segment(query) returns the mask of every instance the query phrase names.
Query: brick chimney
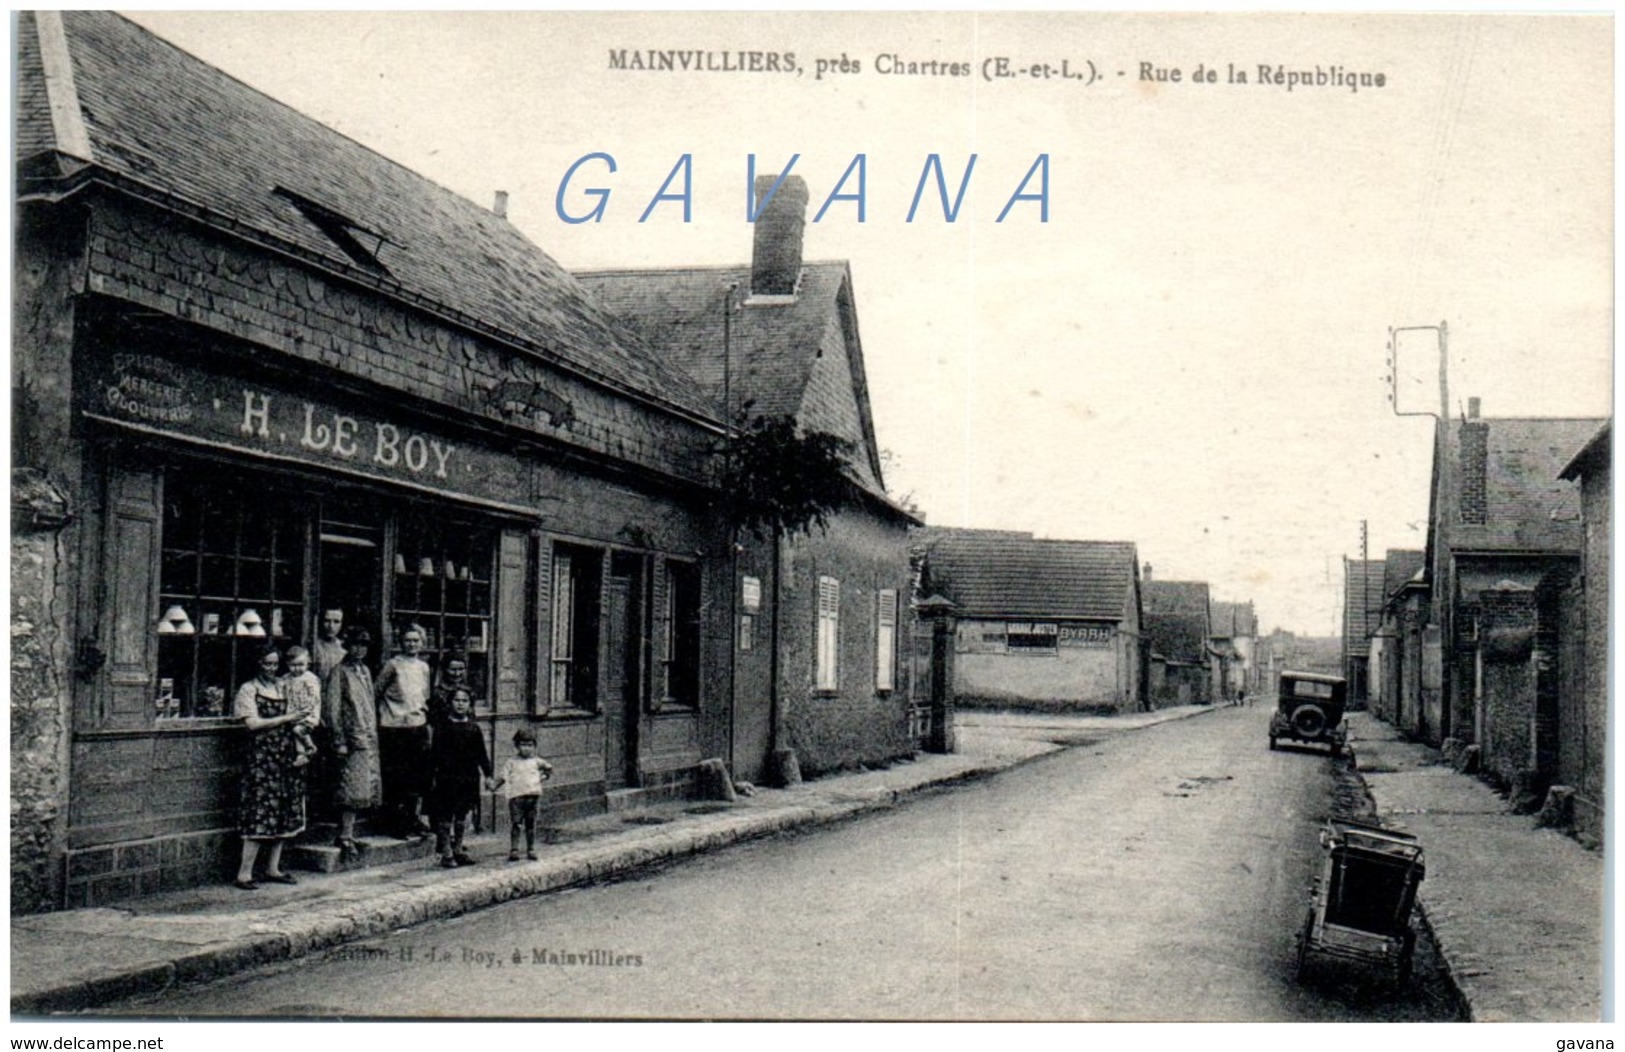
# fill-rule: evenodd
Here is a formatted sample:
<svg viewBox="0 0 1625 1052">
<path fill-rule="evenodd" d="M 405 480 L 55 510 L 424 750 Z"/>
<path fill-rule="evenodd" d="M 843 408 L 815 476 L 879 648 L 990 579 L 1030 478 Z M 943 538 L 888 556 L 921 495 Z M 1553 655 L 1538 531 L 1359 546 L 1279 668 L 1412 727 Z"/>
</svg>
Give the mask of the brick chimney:
<svg viewBox="0 0 1625 1052">
<path fill-rule="evenodd" d="M 509 195 L 507 191 L 499 190 L 495 192 L 492 210 L 495 215 L 500 218 L 507 218 L 508 204 Z"/>
<path fill-rule="evenodd" d="M 1153 572 L 1153 566 L 1148 562 L 1144 563 L 1143 576 L 1143 582 L 1149 582 L 1152 580 Z"/>
<path fill-rule="evenodd" d="M 1475 397 L 1468 400 L 1468 416 L 1461 424 L 1459 448 L 1460 456 L 1459 518 L 1462 523 L 1480 525 L 1487 523 L 1487 454 L 1488 424 L 1479 418 L 1480 400 Z"/>
<path fill-rule="evenodd" d="M 805 181 L 799 176 L 787 175 L 764 208 L 762 201 L 777 179 L 776 175 L 758 176 L 754 187 L 758 211 L 755 222 L 751 276 L 749 292 L 753 296 L 794 296 L 801 269 L 806 208 L 809 197 Z"/>
</svg>

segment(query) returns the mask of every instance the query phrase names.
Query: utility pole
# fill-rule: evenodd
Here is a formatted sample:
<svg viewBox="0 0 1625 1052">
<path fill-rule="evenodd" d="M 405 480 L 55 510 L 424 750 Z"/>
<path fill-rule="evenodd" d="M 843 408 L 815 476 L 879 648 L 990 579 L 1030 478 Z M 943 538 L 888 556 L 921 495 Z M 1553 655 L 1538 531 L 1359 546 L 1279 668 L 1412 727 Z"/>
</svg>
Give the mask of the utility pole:
<svg viewBox="0 0 1625 1052">
<path fill-rule="evenodd" d="M 737 663 L 739 659 L 739 632 L 737 604 L 740 587 L 738 567 L 738 538 L 732 494 L 723 494 L 723 505 L 725 510 L 729 599 L 729 621 L 726 635 L 728 650 L 728 733 L 727 754 L 730 773 L 737 770 L 736 757 Z M 731 327 L 738 282 L 726 286 L 723 301 L 723 373 L 724 479 L 731 476 L 733 450 L 733 416 L 731 390 Z"/>
<path fill-rule="evenodd" d="M 1385 378 L 1390 386 L 1388 398 L 1396 416 L 1414 416 L 1423 415 L 1434 416 L 1442 425 L 1449 417 L 1448 382 L 1448 321 L 1442 321 L 1436 326 L 1414 326 L 1389 328 L 1387 364 L 1390 371 Z M 1438 363 L 1439 409 L 1436 414 L 1429 411 L 1401 411 L 1398 405 L 1399 383 L 1399 334 L 1420 331 L 1434 332 L 1437 337 Z"/>
</svg>

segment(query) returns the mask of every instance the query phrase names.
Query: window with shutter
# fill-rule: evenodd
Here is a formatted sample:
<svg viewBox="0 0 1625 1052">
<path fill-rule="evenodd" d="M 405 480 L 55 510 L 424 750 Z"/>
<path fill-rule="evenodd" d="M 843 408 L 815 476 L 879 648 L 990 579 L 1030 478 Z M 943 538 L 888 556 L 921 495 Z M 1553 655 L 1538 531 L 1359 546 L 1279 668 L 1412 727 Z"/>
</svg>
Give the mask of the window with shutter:
<svg viewBox="0 0 1625 1052">
<path fill-rule="evenodd" d="M 816 690 L 832 692 L 838 690 L 839 599 L 840 587 L 837 579 L 820 575 L 818 582 L 816 656 Z"/>
</svg>

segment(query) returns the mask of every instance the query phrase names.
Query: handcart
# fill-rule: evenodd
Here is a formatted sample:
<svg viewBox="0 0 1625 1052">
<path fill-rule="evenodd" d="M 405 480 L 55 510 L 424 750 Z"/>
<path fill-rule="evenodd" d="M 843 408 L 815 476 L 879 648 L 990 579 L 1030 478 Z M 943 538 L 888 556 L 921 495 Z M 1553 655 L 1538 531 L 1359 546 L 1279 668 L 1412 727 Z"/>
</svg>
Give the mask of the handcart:
<svg viewBox="0 0 1625 1052">
<path fill-rule="evenodd" d="M 1425 874 L 1423 849 L 1414 836 L 1351 820 L 1333 818 L 1321 833 L 1321 843 L 1326 852 L 1323 867 L 1312 888 L 1312 904 L 1299 937 L 1296 968 L 1298 981 L 1303 981 L 1311 956 L 1363 963 L 1389 971 L 1398 985 L 1407 985 L 1412 977 L 1416 936 L 1410 922 L 1418 887 Z"/>
</svg>

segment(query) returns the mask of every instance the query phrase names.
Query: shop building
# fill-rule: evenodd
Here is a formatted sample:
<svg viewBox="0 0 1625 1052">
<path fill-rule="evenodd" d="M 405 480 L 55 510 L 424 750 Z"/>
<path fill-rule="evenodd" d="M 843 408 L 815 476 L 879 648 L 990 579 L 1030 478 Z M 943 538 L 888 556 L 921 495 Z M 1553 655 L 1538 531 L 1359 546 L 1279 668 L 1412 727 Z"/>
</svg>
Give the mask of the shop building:
<svg viewBox="0 0 1625 1052">
<path fill-rule="evenodd" d="M 707 479 L 720 424 L 705 391 L 602 309 L 578 282 L 505 221 L 238 82 L 109 12 L 26 13 L 18 18 L 17 187 L 14 301 L 13 663 L 13 910 L 94 904 L 218 878 L 236 844 L 234 812 L 243 732 L 228 711 L 259 647 L 311 643 L 324 608 L 372 631 L 378 662 L 410 623 L 426 629 L 430 664 L 465 656 L 492 752 L 500 764 L 519 725 L 533 727 L 556 772 L 543 803 L 557 815 L 602 810 L 616 794 L 683 792 L 700 758 L 728 754 L 732 706 L 726 691 L 730 623 L 705 620 L 727 595 L 728 547 Z"/>
</svg>

